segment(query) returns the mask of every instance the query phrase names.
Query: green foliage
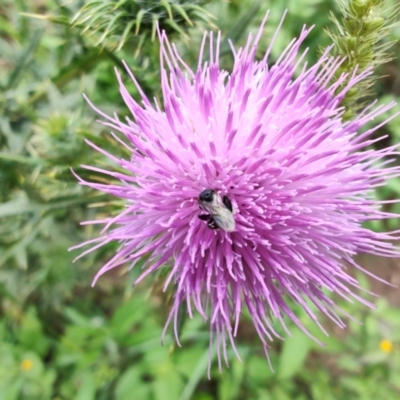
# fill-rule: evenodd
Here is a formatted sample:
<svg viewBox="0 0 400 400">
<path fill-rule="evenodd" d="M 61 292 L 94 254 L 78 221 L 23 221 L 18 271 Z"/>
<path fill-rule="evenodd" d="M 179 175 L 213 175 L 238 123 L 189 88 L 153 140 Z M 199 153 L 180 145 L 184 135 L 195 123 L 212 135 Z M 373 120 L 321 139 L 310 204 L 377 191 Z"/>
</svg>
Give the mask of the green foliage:
<svg viewBox="0 0 400 400">
<path fill-rule="evenodd" d="M 326 350 L 320 348 L 300 331 L 290 326 L 293 336 L 270 350 L 271 362 L 278 368 L 275 373 L 270 371 L 262 351 L 256 346 L 248 346 L 252 338 L 239 337 L 239 349 L 244 361 L 239 363 L 230 353 L 231 367 L 220 373 L 213 367 L 211 381 L 206 378 L 208 359 L 207 348 L 208 334 L 201 332 L 201 321 L 196 319 L 187 323 L 183 337 L 184 347 L 177 351 L 170 337 L 164 346 L 160 346 L 159 337 L 162 327 L 156 305 L 150 303 L 141 289 L 134 296 L 123 302 L 108 315 L 92 306 L 91 310 L 80 312 L 77 308 L 65 307 L 58 318 L 63 327 L 56 340 L 42 323 L 34 306 L 23 311 L 14 301 L 3 301 L 6 313 L 0 324 L 0 354 L 2 358 L 0 369 L 0 392 L 4 399 L 18 399 L 21 395 L 31 399 L 50 399 L 52 395 L 67 399 L 130 399 L 134 392 L 137 399 L 164 399 L 167 392 L 174 399 L 224 399 L 229 400 L 245 398 L 319 399 L 323 393 L 331 399 L 366 398 L 395 398 L 400 389 L 397 377 L 400 370 L 400 360 L 396 350 L 387 354 L 379 349 L 379 343 L 384 337 L 400 346 L 400 324 L 399 311 L 382 300 L 376 312 L 367 311 L 359 305 L 344 305 L 345 310 L 363 323 L 350 323 L 348 331 L 328 338 Z M 381 379 L 387 380 L 387 385 L 378 385 Z M 305 318 L 305 313 L 300 311 L 300 317 Z"/>
<path fill-rule="evenodd" d="M 141 264 L 129 272 L 122 268 L 101 279 L 95 288 L 90 287 L 92 276 L 116 248 L 111 244 L 73 264 L 77 252 L 67 252 L 67 248 L 99 235 L 96 227 L 80 226 L 79 221 L 100 219 L 119 210 L 123 206 L 114 199 L 78 186 L 70 168 L 83 177 L 101 181 L 104 177 L 81 168 L 81 163 L 110 168 L 109 161 L 83 143 L 87 139 L 117 156 L 126 157 L 124 150 L 95 119 L 95 114 L 82 98 L 84 92 L 99 109 L 124 116 L 128 114 L 121 100 L 113 70 L 117 66 L 126 82 L 127 75 L 121 66 L 124 58 L 149 97 L 160 97 L 158 45 L 147 40 L 154 35 L 155 14 L 162 27 L 175 32 L 174 39 L 190 65 L 196 65 L 199 42 L 213 15 L 223 33 L 223 66 L 229 70 L 232 64 L 227 37 L 242 45 L 249 31 L 255 31 L 267 8 L 271 8 L 270 22 L 262 39 L 263 47 L 267 46 L 285 8 L 290 9 L 272 54 L 272 63 L 291 38 L 297 36 L 302 24 L 317 25 L 305 44 L 309 48 L 308 61 L 314 62 L 323 37 L 321 31 L 328 23 L 328 10 L 333 6 L 329 0 L 250 1 L 234 0 L 227 2 L 128 1 L 114 2 L 39 0 L 33 2 L 3 0 L 0 7 L 0 224 L 0 400 L 11 400 L 83 400 L 178 399 L 182 400 L 297 399 L 392 399 L 399 397 L 400 351 L 400 311 L 382 299 L 374 312 L 358 304 L 339 304 L 346 311 L 364 324 L 350 322 L 347 330 L 337 331 L 324 320 L 331 337 L 323 337 L 300 307 L 292 306 L 311 333 L 327 345 L 323 349 L 288 322 L 293 337 L 271 343 L 270 356 L 275 372 L 271 372 L 249 317 L 244 315 L 237 343 L 242 363 L 229 351 L 230 368 L 219 373 L 214 352 L 211 379 L 207 379 L 208 357 L 208 329 L 199 318 L 185 321 L 181 338 L 183 347 L 178 349 L 170 333 L 160 345 L 160 335 L 169 310 L 170 293 L 163 294 L 157 285 L 131 288 Z M 378 84 L 379 102 L 387 103 L 396 97 L 396 84 L 399 74 L 398 61 L 392 61 L 386 74 L 392 77 Z M 378 199 L 393 199 L 400 194 L 399 180 L 394 180 L 376 192 Z M 385 127 L 389 145 L 398 143 L 400 136 L 399 123 L 393 121 Z M 376 222 L 375 229 L 398 229 L 398 221 L 394 220 L 385 225 Z M 143 7 L 143 12 L 127 23 L 130 7 Z M 393 350 L 387 353 L 379 348 L 383 338 L 393 344 Z M 388 34 L 388 42 L 394 41 L 400 34 L 397 25 Z M 127 84 L 133 96 L 137 97 L 135 86 Z M 83 23 L 87 29 L 82 35 Z"/>
</svg>

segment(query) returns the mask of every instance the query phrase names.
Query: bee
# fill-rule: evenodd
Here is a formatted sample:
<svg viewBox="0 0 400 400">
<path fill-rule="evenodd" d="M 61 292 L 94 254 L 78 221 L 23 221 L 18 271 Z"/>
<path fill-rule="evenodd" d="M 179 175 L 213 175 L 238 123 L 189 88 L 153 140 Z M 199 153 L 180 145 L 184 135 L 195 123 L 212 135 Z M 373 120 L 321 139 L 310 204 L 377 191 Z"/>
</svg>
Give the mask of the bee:
<svg viewBox="0 0 400 400">
<path fill-rule="evenodd" d="M 235 220 L 233 216 L 233 208 L 230 199 L 226 196 L 221 197 L 214 189 L 205 189 L 200 194 L 198 200 L 200 209 L 208 213 L 206 214 L 199 214 L 198 217 L 202 220 L 207 222 L 207 226 L 211 229 L 218 229 L 220 228 L 228 232 L 233 232 L 235 229 Z"/>
</svg>

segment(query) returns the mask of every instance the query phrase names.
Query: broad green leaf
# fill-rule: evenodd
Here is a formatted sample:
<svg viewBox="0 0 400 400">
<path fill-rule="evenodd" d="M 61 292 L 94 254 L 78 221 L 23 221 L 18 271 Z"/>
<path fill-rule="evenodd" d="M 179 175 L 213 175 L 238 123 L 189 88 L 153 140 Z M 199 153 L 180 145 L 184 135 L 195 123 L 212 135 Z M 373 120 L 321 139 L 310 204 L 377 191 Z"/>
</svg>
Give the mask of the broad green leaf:
<svg viewBox="0 0 400 400">
<path fill-rule="evenodd" d="M 119 378 L 115 390 L 115 400 L 130 400 L 134 399 L 141 400 L 146 400 L 150 398 L 150 383 L 145 381 L 142 377 L 143 373 L 139 365 L 135 365 L 128 368 Z"/>
<path fill-rule="evenodd" d="M 80 377 L 80 379 L 81 383 L 75 398 L 73 399 L 76 400 L 95 400 L 96 390 L 96 385 L 95 380 L 91 372 L 84 372 Z"/>
<path fill-rule="evenodd" d="M 278 378 L 283 379 L 287 379 L 291 377 L 297 373 L 303 367 L 309 352 L 312 348 L 312 344 L 311 339 L 302 332 L 298 330 L 292 330 L 293 337 L 287 337 L 282 345 L 282 350 L 279 359 L 278 374 Z"/>
<path fill-rule="evenodd" d="M 190 400 L 195 390 L 201 379 L 205 377 L 208 365 L 209 359 L 209 355 L 207 350 L 203 350 L 202 355 L 195 358 L 196 362 L 194 369 L 192 370 L 188 380 L 185 385 L 180 395 L 179 400 Z M 191 355 L 194 356 L 197 354 L 192 351 Z"/>
</svg>

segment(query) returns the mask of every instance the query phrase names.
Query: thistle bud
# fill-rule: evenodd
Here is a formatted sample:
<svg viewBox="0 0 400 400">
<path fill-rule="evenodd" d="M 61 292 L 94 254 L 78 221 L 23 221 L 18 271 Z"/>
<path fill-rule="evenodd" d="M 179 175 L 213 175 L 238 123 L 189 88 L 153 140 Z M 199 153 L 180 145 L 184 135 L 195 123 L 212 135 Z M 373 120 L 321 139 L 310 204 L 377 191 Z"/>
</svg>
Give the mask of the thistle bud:
<svg viewBox="0 0 400 400">
<path fill-rule="evenodd" d="M 343 24 L 346 30 L 350 35 L 355 36 L 362 30 L 363 26 L 363 21 L 354 19 L 349 17 L 343 20 Z"/>
<path fill-rule="evenodd" d="M 366 32 L 374 32 L 379 29 L 384 25 L 385 21 L 385 19 L 381 17 L 373 17 L 366 19 L 364 22 L 364 28 Z"/>
<path fill-rule="evenodd" d="M 352 14 L 353 15 L 357 17 L 361 17 L 366 16 L 370 9 L 369 1 L 367 0 L 353 0 L 349 2 L 349 7 Z"/>
</svg>

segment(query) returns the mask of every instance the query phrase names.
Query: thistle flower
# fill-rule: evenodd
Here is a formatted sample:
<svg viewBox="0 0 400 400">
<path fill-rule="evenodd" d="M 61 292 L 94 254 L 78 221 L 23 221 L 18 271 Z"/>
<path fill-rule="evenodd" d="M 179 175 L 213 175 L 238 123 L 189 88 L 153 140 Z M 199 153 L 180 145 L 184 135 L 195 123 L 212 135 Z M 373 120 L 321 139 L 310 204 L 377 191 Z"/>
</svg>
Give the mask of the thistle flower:
<svg viewBox="0 0 400 400">
<path fill-rule="evenodd" d="M 343 60 L 329 57 L 327 50 L 315 65 L 308 67 L 299 48 L 311 29 L 304 27 L 297 39 L 293 39 L 273 65 L 267 64 L 277 32 L 260 61 L 256 61 L 256 51 L 268 14 L 255 37 L 249 35 L 246 45 L 237 51 L 232 50 L 235 64 L 231 73 L 219 68 L 220 32 L 214 44 L 212 32 L 204 35 L 197 70 L 193 72 L 164 34 L 160 32 L 163 105 L 151 103 L 131 74 L 132 79 L 141 95 L 141 104 L 131 97 L 117 72 L 121 94 L 134 118 L 123 121 L 115 115 L 111 117 L 94 108 L 105 120 L 103 124 L 126 137 L 125 142 L 112 133 L 131 153 L 131 159 L 119 159 L 92 144 L 91 146 L 114 161 L 125 173 L 109 171 L 90 166 L 83 167 L 108 175 L 121 183 L 111 184 L 88 182 L 78 177 L 80 183 L 125 200 L 126 207 L 117 217 L 87 223 L 105 224 L 102 236 L 87 243 L 97 243 L 83 255 L 110 242 L 120 242 L 119 251 L 98 271 L 93 283 L 105 272 L 125 264 L 133 268 L 139 259 L 146 257 L 142 272 L 136 283 L 162 268 L 169 268 L 164 288 L 174 285 L 174 301 L 163 334 L 172 320 L 178 345 L 178 310 L 184 304 L 190 319 L 196 311 L 209 323 L 212 343 L 216 339 L 218 360 L 227 359 L 225 342 L 229 341 L 237 355 L 234 342 L 243 310 L 247 308 L 266 352 L 270 341 L 279 336 L 272 324 L 277 319 L 286 331 L 284 315 L 307 332 L 286 301 L 290 298 L 303 307 L 311 318 L 323 330 L 309 302 L 340 326 L 345 326 L 326 291 L 333 292 L 349 301 L 354 298 L 372 307 L 352 290 L 359 287 L 357 280 L 347 273 L 348 266 L 364 271 L 352 258 L 357 252 L 396 257 L 400 254 L 391 241 L 396 238 L 394 232 L 376 233 L 362 226 L 365 221 L 385 219 L 393 216 L 379 208 L 385 202 L 374 200 L 373 189 L 384 184 L 387 179 L 399 176 L 399 166 L 390 166 L 391 156 L 397 155 L 394 147 L 375 150 L 370 146 L 381 139 L 373 139 L 372 135 L 383 123 L 361 132 L 364 126 L 394 105 L 369 107 L 351 121 L 343 122 L 340 103 L 348 91 L 371 72 L 354 73 L 349 79 L 344 73 L 332 84 L 331 79 Z M 215 219 L 197 217 L 206 210 L 211 213 L 225 206 L 232 209 L 233 220 L 224 231 Z M 211 191 L 218 197 L 215 206 L 199 207 L 205 204 Z M 209 61 L 203 63 L 203 55 L 209 38 Z M 348 85 L 338 91 L 345 79 Z"/>
</svg>

